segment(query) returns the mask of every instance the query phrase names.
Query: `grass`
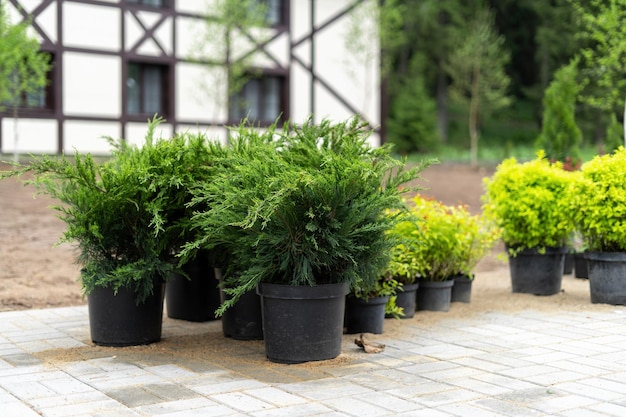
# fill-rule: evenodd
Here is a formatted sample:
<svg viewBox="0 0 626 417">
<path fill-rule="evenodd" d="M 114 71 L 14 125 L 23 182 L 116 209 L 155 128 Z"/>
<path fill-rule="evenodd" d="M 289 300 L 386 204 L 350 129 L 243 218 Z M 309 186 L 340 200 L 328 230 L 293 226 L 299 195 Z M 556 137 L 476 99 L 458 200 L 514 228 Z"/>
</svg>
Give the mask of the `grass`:
<svg viewBox="0 0 626 417">
<path fill-rule="evenodd" d="M 489 166 L 498 164 L 503 160 L 510 157 L 514 157 L 521 161 L 531 160 L 535 157 L 537 150 L 535 147 L 526 145 L 494 146 L 486 146 L 480 147 L 479 143 L 479 150 L 478 154 L 479 164 Z M 437 152 L 425 154 L 413 154 L 408 156 L 408 162 L 417 162 L 426 158 L 436 158 L 443 163 L 470 163 L 470 154 L 469 149 L 465 149 L 457 146 L 443 145 Z M 594 156 L 598 154 L 598 148 L 592 145 L 584 145 L 581 150 L 583 162 L 591 160 Z"/>
</svg>

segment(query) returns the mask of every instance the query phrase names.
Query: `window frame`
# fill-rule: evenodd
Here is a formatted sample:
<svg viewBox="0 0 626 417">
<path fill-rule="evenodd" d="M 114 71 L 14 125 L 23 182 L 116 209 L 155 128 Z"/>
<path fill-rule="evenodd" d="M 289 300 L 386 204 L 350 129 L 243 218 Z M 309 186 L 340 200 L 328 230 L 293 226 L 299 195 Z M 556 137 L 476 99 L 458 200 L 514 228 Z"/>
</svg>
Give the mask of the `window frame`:
<svg viewBox="0 0 626 417">
<path fill-rule="evenodd" d="M 266 18 L 266 23 L 268 27 L 275 28 L 285 27 L 288 26 L 289 17 L 288 14 L 288 0 L 278 0 L 278 5 L 279 9 L 278 14 L 278 20 L 275 22 L 271 22 Z M 268 0 L 258 0 L 259 2 L 267 4 Z"/>
<path fill-rule="evenodd" d="M 173 71 L 171 63 L 167 62 L 144 60 L 139 58 L 128 59 L 125 63 L 125 78 L 123 82 L 124 94 L 123 113 L 126 119 L 130 121 L 145 121 L 147 117 L 152 118 L 155 112 L 146 111 L 145 91 L 146 89 L 144 80 L 146 68 L 153 67 L 158 67 L 161 75 L 160 84 L 160 111 L 156 113 L 162 117 L 167 119 L 173 114 L 171 93 L 172 85 L 172 75 Z M 139 93 L 139 112 L 130 112 L 130 88 L 128 84 L 130 77 L 130 69 L 131 65 L 136 65 L 140 68 Z"/>
<path fill-rule="evenodd" d="M 289 88 L 290 88 L 289 79 L 289 74 L 282 70 L 270 70 L 266 69 L 259 72 L 249 72 L 247 76 L 249 79 L 243 87 L 238 92 L 231 95 L 228 100 L 228 118 L 229 124 L 234 125 L 240 124 L 242 120 L 248 117 L 247 114 L 239 113 L 235 115 L 234 100 L 242 94 L 246 86 L 250 81 L 262 79 L 275 78 L 279 80 L 280 89 L 279 94 L 279 112 L 274 119 L 270 120 L 249 119 L 249 122 L 262 127 L 266 127 L 271 125 L 276 122 L 280 127 L 289 119 L 290 115 Z M 256 99 L 258 105 L 259 113 L 263 114 L 266 107 L 263 98 L 263 93 L 262 91 Z"/>
<path fill-rule="evenodd" d="M 136 7 L 144 9 L 150 9 L 154 10 L 156 9 L 160 10 L 165 9 L 171 9 L 173 1 L 171 0 L 160 0 L 162 1 L 162 5 L 157 6 L 149 4 L 145 4 L 144 1 L 146 0 L 135 0 L 137 1 L 129 0 L 124 0 L 125 3 L 133 7 Z"/>
<path fill-rule="evenodd" d="M 56 57 L 54 52 L 47 50 L 41 50 L 41 53 L 46 53 L 49 57 L 50 70 L 46 74 L 46 85 L 42 88 L 44 96 L 44 106 L 31 106 L 27 105 L 28 100 L 28 96 L 26 93 L 22 93 L 20 103 L 17 107 L 18 113 L 20 117 L 25 117 L 44 116 L 48 117 L 56 112 L 56 101 L 57 87 L 55 82 L 56 74 Z M 4 104 L 4 108 L 0 114 L 7 115 L 11 115 L 13 111 L 12 106 Z"/>
</svg>

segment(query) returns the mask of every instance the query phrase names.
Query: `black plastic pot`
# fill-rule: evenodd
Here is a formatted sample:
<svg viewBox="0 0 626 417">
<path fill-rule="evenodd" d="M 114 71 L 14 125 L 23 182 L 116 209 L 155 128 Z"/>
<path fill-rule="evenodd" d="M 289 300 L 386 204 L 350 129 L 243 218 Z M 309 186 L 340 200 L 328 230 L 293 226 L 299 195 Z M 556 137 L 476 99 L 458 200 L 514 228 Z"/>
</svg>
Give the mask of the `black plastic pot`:
<svg viewBox="0 0 626 417">
<path fill-rule="evenodd" d="M 263 335 L 261 301 L 255 290 L 243 294 L 235 304 L 226 310 L 222 316 L 222 328 L 224 336 L 239 340 L 263 340 Z M 222 270 L 219 268 L 215 268 L 215 275 L 218 281 L 220 290 L 220 299 L 222 303 L 230 298 L 222 289 Z"/>
<path fill-rule="evenodd" d="M 261 297 L 263 316 L 263 325 L 266 355 L 270 361 L 282 363 L 298 363 L 336 358 L 341 352 L 345 303 L 345 297 L 349 290 L 348 284 L 333 284 L 314 286 L 296 286 L 261 283 L 256 290 Z"/>
<path fill-rule="evenodd" d="M 571 252 L 567 252 L 565 255 L 564 261 L 564 265 L 563 274 L 566 275 L 572 274 L 574 270 L 575 259 L 575 254 Z"/>
<path fill-rule="evenodd" d="M 382 334 L 384 325 L 385 315 L 385 308 L 390 296 L 374 297 L 366 300 L 349 296 L 346 298 L 345 315 L 345 321 L 346 333 L 350 334 L 361 333 L 365 333 Z"/>
<path fill-rule="evenodd" d="M 444 281 L 432 281 L 420 280 L 417 292 L 417 311 L 441 311 L 445 312 L 449 311 L 451 302 L 451 292 L 454 281 L 452 279 Z"/>
<path fill-rule="evenodd" d="M 402 290 L 397 292 L 396 297 L 396 305 L 402 308 L 404 315 L 399 318 L 404 319 L 408 319 L 414 317 L 416 309 L 416 293 L 418 289 L 419 284 L 417 282 L 412 284 L 405 284 L 402 286 Z"/>
<path fill-rule="evenodd" d="M 221 303 L 218 282 L 212 265 L 211 267 L 208 253 L 199 252 L 197 257 L 186 264 L 183 269 L 189 278 L 182 275 L 177 275 L 168 281 L 166 287 L 166 298 L 165 302 L 168 318 L 178 319 L 195 322 L 203 322 L 216 319 L 215 312 Z"/>
<path fill-rule="evenodd" d="M 473 279 L 466 275 L 456 275 L 453 279 L 454 283 L 451 290 L 451 302 L 456 302 L 471 303 L 471 295 Z"/>
<path fill-rule="evenodd" d="M 590 297 L 592 303 L 601 303 L 615 305 L 626 305 L 626 253 L 616 252 L 587 252 L 586 256 L 588 268 L 590 289 Z"/>
<path fill-rule="evenodd" d="M 95 344 L 105 346 L 125 346 L 144 345 L 160 341 L 162 328 L 164 292 L 165 284 L 155 285 L 153 296 L 149 296 L 144 303 L 136 304 L 136 293 L 127 289 L 120 289 L 115 296 L 112 289 L 97 287 L 87 296 L 91 337 Z"/>
<path fill-rule="evenodd" d="M 523 293 L 539 295 L 551 295 L 559 293 L 561 289 L 566 248 L 547 248 L 545 253 L 540 253 L 535 249 L 531 249 L 523 250 L 515 256 L 509 256 L 509 262 L 512 290 L 513 293 Z"/>
<path fill-rule="evenodd" d="M 241 296 L 237 302 L 231 307 L 226 310 L 222 316 L 222 328 L 224 336 L 239 340 L 261 340 L 264 338 L 263 327 L 261 303 L 259 295 L 254 291 L 249 291 Z M 226 294 L 220 291 L 222 302 L 227 299 Z"/>
<path fill-rule="evenodd" d="M 581 252 L 574 255 L 574 264 L 575 262 L 574 270 L 574 274 L 576 278 L 589 279 L 588 265 L 585 252 Z"/>
</svg>

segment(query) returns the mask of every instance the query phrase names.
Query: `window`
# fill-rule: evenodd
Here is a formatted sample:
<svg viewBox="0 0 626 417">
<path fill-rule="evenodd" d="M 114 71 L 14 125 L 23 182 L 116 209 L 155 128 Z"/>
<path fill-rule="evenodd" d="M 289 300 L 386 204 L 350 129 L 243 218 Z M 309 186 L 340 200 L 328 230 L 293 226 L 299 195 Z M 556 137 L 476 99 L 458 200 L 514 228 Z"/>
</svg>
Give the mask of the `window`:
<svg viewBox="0 0 626 417">
<path fill-rule="evenodd" d="M 260 77 L 251 79 L 244 85 L 240 91 L 231 98 L 231 119 L 237 121 L 247 118 L 251 121 L 259 122 L 263 124 L 270 124 L 274 122 L 278 119 L 284 120 L 287 115 L 285 101 L 286 80 L 284 76 L 265 75 Z"/>
<path fill-rule="evenodd" d="M 258 0 L 267 7 L 266 14 L 266 20 L 268 24 L 274 26 L 279 25 L 284 23 L 283 14 L 283 0 Z"/>
<path fill-rule="evenodd" d="M 54 56 L 52 53 L 44 52 L 49 56 L 48 61 L 50 65 L 50 69 L 46 74 L 46 85 L 37 89 L 38 90 L 28 93 L 23 93 L 18 103 L 18 108 L 23 109 L 36 111 L 43 110 L 54 110 L 54 104 Z M 10 107 L 10 103 L 5 103 L 5 106 Z"/>
<path fill-rule="evenodd" d="M 128 3 L 145 6 L 152 7 L 159 7 L 161 8 L 168 7 L 168 0 L 127 0 Z"/>
<path fill-rule="evenodd" d="M 163 116 L 168 116 L 167 105 L 168 66 L 162 65 L 136 63 L 129 63 L 126 87 L 127 85 L 127 105 L 126 109 L 128 114 L 153 115 L 156 113 Z"/>
</svg>

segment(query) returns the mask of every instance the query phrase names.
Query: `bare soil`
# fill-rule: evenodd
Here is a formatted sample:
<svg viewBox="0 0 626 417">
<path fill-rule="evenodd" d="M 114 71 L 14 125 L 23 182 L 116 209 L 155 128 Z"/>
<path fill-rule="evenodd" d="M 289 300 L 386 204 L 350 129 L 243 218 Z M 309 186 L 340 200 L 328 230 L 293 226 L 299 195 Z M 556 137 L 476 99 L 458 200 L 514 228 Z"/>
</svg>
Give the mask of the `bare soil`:
<svg viewBox="0 0 626 417">
<path fill-rule="evenodd" d="M 74 249 L 68 244 L 56 245 L 64 230 L 64 223 L 56 217 L 56 212 L 49 207 L 56 202 L 44 195 L 34 196 L 35 188 L 22 185 L 22 180 L 10 179 L 0 181 L 0 204 L 1 208 L 0 229 L 0 311 L 80 305 L 85 303 L 79 281 L 79 266 L 74 263 Z M 562 293 L 548 297 L 540 297 L 511 293 L 507 263 L 497 257 L 503 250 L 499 245 L 477 268 L 471 304 L 455 306 L 445 317 L 462 317 L 479 312 L 530 309 L 578 310 L 611 308 L 610 306 L 592 305 L 589 300 L 588 282 L 565 275 Z M 483 188 L 483 178 L 493 174 L 493 168 L 473 168 L 466 165 L 443 164 L 431 166 L 424 171 L 422 185 L 428 189 L 422 193 L 438 199 L 447 204 L 466 204 L 472 212 L 480 211 Z M 429 320 L 429 314 L 420 315 L 420 320 Z M 5 165 L 1 169 L 8 169 Z"/>
</svg>

